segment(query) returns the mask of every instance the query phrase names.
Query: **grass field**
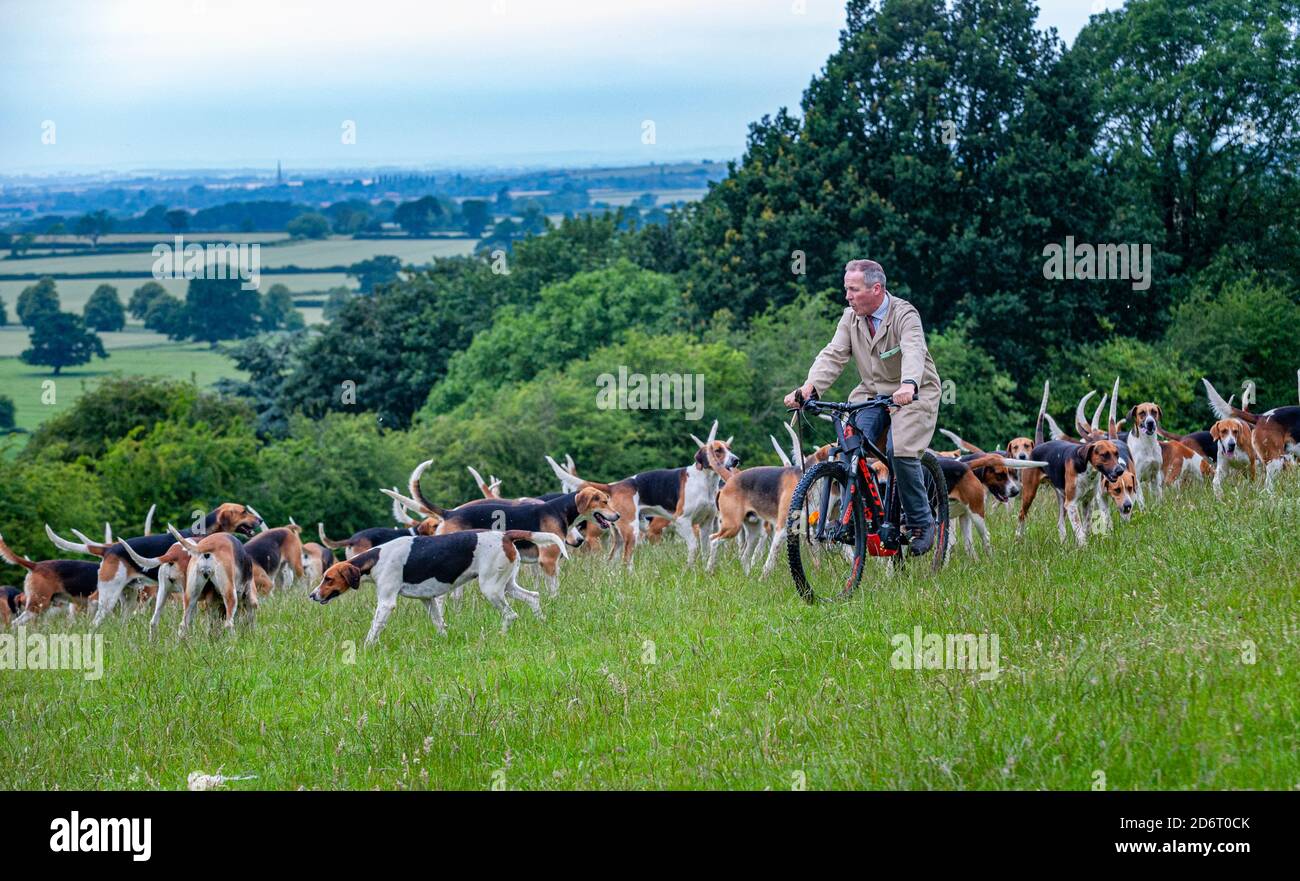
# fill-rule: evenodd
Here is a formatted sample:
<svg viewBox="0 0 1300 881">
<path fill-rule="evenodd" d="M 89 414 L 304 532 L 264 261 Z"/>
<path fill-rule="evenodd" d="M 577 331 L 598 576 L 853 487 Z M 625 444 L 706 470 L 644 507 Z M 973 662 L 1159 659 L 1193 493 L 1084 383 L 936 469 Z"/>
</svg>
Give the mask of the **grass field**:
<svg viewBox="0 0 1300 881">
<path fill-rule="evenodd" d="M 95 358 L 89 364 L 66 369 L 56 378 L 48 368 L 27 365 L 15 357 L 0 357 L 0 390 L 15 401 L 15 420 L 17 427 L 33 431 L 42 422 L 70 407 L 82 393 L 84 384 L 115 373 L 145 376 L 165 376 L 186 380 L 194 379 L 201 386 L 208 386 L 221 377 L 243 378 L 247 375 L 236 369 L 229 357 L 213 351 L 204 343 L 173 343 L 156 334 L 140 332 L 139 337 L 152 337 L 165 342 L 132 347 L 112 348 L 108 359 Z M 27 348 L 27 334 L 16 328 L 5 328 L 0 334 L 0 344 L 8 346 L 11 336 L 21 339 L 21 348 Z M 42 403 L 45 381 L 54 381 L 55 403 Z M 107 348 L 109 337 L 132 337 L 130 332 L 121 334 L 105 334 Z"/>
<path fill-rule="evenodd" d="M 303 268 L 345 266 L 380 254 L 396 256 L 405 263 L 424 264 L 438 257 L 471 254 L 478 241 L 469 239 L 427 239 L 355 240 L 348 237 L 334 237 L 324 240 L 278 241 L 284 237 L 272 235 L 259 252 L 263 271 L 268 272 L 278 267 L 295 266 Z M 65 254 L 34 259 L 0 259 L 0 274 L 61 274 L 78 275 L 101 272 L 131 272 L 146 276 L 151 274 L 155 259 L 149 249 L 137 252 L 69 255 Z M 173 237 L 154 236 L 153 241 L 173 244 Z M 204 239 L 212 240 L 215 234 L 196 234 L 195 242 Z M 232 235 L 219 241 L 239 241 Z"/>
<path fill-rule="evenodd" d="M 1275 498 L 1233 484 L 1224 503 L 1196 488 L 1079 549 L 1058 544 L 1051 499 L 1040 499 L 1023 545 L 1010 540 L 1014 517 L 999 509 L 991 517 L 997 560 L 973 563 L 960 555 L 935 579 L 916 566 L 893 578 L 873 564 L 858 595 L 847 603 L 809 607 L 798 600 L 783 567 L 767 579 L 744 577 L 729 551 L 715 576 L 683 570 L 680 544 L 650 547 L 630 578 L 587 556 L 566 565 L 558 598 L 542 598 L 547 620 L 538 622 L 523 608 L 508 636 L 498 633 L 499 617 L 470 585 L 464 603 L 448 606 L 449 637 L 438 638 L 421 603 L 401 600 L 378 646 L 360 647 L 375 606 L 370 585 L 321 608 L 299 594 L 279 593 L 263 603 L 256 629 L 228 637 L 199 630 L 182 645 L 174 634 L 180 608 L 168 608 L 159 640 L 147 639 L 147 615 L 117 618 L 104 625 L 104 678 L 93 682 L 72 671 L 0 672 L 0 788 L 183 788 L 191 771 L 257 776 L 231 788 L 788 788 L 1085 789 L 1300 788 L 1300 586 L 1296 563 L 1300 484 L 1293 471 Z M 891 637 L 919 627 L 928 633 L 993 633 L 1000 639 L 1000 675 L 988 682 L 965 670 L 894 670 Z M 86 628 L 57 614 L 41 622 L 45 631 Z"/>
</svg>

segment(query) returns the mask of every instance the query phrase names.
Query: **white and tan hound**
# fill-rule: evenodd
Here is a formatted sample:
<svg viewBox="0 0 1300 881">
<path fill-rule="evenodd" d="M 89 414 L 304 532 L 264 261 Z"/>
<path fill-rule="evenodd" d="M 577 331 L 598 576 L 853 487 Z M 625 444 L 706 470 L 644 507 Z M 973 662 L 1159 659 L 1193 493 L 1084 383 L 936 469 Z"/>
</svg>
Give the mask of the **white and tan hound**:
<svg viewBox="0 0 1300 881">
<path fill-rule="evenodd" d="M 503 634 L 517 616 L 507 603 L 510 598 L 525 600 L 539 620 L 544 618 L 537 593 L 523 589 L 516 580 L 521 559 L 537 563 L 541 550 L 549 550 L 558 556 L 567 556 L 564 540 L 551 533 L 521 530 L 470 530 L 429 537 L 404 537 L 369 550 L 330 567 L 310 595 L 311 600 L 324 605 L 348 590 L 356 590 L 365 574 L 371 575 L 376 583 L 377 606 L 365 644 L 374 644 L 384 628 L 399 596 L 422 600 L 439 634 L 447 634 L 442 612 L 443 596 L 476 578 L 484 597 L 501 612 Z"/>
</svg>

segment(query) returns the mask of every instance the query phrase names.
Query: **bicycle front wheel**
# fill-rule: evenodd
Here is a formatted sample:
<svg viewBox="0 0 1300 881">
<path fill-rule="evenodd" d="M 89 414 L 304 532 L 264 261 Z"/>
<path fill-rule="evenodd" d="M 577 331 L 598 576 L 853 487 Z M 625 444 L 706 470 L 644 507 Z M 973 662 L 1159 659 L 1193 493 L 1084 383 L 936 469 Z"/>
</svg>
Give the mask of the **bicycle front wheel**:
<svg viewBox="0 0 1300 881">
<path fill-rule="evenodd" d="M 849 598 L 862 578 L 865 553 L 866 525 L 860 496 L 851 492 L 852 477 L 843 463 L 835 461 L 817 463 L 804 474 L 794 490 L 787 520 L 787 554 L 792 577 L 800 596 L 808 603 Z"/>
</svg>

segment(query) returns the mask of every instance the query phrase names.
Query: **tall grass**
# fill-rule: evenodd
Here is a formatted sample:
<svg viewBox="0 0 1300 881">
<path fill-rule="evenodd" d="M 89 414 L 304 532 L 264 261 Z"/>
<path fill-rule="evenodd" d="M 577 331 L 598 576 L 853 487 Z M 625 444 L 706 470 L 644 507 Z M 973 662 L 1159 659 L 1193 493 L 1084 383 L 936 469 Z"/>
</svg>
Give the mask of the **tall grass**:
<svg viewBox="0 0 1300 881">
<path fill-rule="evenodd" d="M 1191 488 L 1079 550 L 1056 540 L 1054 497 L 1040 497 L 1025 541 L 1014 543 L 1014 514 L 1000 509 L 990 516 L 997 557 L 973 562 L 959 552 L 937 578 L 915 565 L 895 577 L 872 565 L 857 596 L 847 603 L 809 607 L 799 601 L 783 565 L 768 579 L 743 576 L 733 552 L 724 552 L 716 576 L 683 569 L 684 549 L 674 542 L 642 550 L 633 576 L 584 554 L 563 569 L 560 596 L 542 601 L 548 618 L 537 622 L 524 607 L 509 635 L 500 635 L 499 617 L 470 585 L 464 602 L 448 606 L 449 637 L 438 638 L 421 603 L 401 600 L 378 646 L 360 647 L 375 606 L 373 586 L 319 608 L 300 594 L 281 593 L 264 600 L 256 629 L 229 637 L 199 629 L 183 644 L 175 636 L 179 607 L 166 610 L 164 632 L 151 644 L 145 614 L 107 622 L 105 676 L 96 682 L 70 671 L 0 672 L 0 786 L 7 788 L 180 788 L 190 772 L 257 775 L 237 788 L 732 788 L 1135 789 L 1295 788 L 1300 785 L 1300 571 L 1297 562 L 1300 485 L 1293 470 L 1273 497 L 1235 483 L 1219 503 L 1206 488 Z M 974 671 L 893 669 L 891 637 L 921 626 L 926 633 L 996 633 L 999 637 L 1001 674 L 983 682 Z M 58 616 L 43 620 L 42 630 L 85 629 Z"/>
</svg>

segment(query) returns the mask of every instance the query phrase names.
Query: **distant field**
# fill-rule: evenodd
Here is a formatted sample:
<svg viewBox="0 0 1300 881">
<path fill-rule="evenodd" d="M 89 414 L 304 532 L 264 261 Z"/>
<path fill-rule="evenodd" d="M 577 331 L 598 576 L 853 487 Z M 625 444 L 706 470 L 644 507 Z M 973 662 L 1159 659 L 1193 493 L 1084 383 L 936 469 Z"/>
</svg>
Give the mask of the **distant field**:
<svg viewBox="0 0 1300 881">
<path fill-rule="evenodd" d="M 186 240 L 204 241 L 267 242 L 289 239 L 288 233 L 282 232 L 184 232 Z M 105 244 L 154 242 L 168 239 L 170 234 L 160 233 L 113 233 L 101 237 L 99 241 Z M 38 235 L 34 237 L 38 246 L 49 243 L 59 243 L 85 245 L 88 240 L 83 237 L 68 235 L 56 236 Z"/>
<path fill-rule="evenodd" d="M 62 310 L 81 314 L 88 299 L 99 285 L 107 284 L 116 288 L 123 305 L 127 304 L 133 291 L 145 283 L 154 280 L 151 276 L 144 275 L 134 278 L 110 279 L 59 279 L 56 283 Z M 260 290 L 264 292 L 272 285 L 283 282 L 292 292 L 325 291 L 338 285 L 356 289 L 357 281 L 341 273 L 307 273 L 278 276 L 264 273 L 260 278 Z M 22 290 L 34 283 L 30 281 L 0 281 L 0 295 L 6 302 L 10 322 L 16 322 L 15 305 Z M 181 299 L 185 297 L 188 283 L 187 279 L 164 279 L 159 281 L 171 294 Z M 0 355 L 8 353 L 0 349 Z"/>
<path fill-rule="evenodd" d="M 435 258 L 471 254 L 477 241 L 472 239 L 360 240 L 338 237 L 317 241 L 299 241 L 270 245 L 272 241 L 283 239 L 283 236 L 243 237 L 232 235 L 196 234 L 186 236 L 187 242 L 207 237 L 226 242 L 259 241 L 266 245 L 259 253 L 263 270 L 286 266 L 297 266 L 302 268 L 344 266 L 378 255 L 395 255 L 404 263 L 424 264 Z M 155 259 L 149 250 L 130 253 L 112 253 L 81 255 L 64 255 L 18 260 L 9 257 L 0 260 L 0 274 L 86 274 L 104 272 L 135 272 L 149 276 Z M 145 240 L 171 244 L 172 237 L 153 235 Z"/>
<path fill-rule="evenodd" d="M 147 333 L 138 336 L 164 341 L 132 348 L 115 348 L 108 359 L 95 359 L 89 364 L 65 370 L 55 378 L 48 368 L 31 367 L 14 357 L 0 357 L 0 391 L 14 399 L 17 427 L 33 430 L 43 421 L 71 406 L 82 393 L 86 384 L 111 374 L 161 376 L 194 381 L 205 387 L 224 377 L 246 378 L 246 374 L 238 370 L 228 357 L 210 350 L 206 344 L 168 342 L 157 334 Z M 42 404 L 43 382 L 54 380 L 55 404 Z M 26 334 L 6 328 L 0 331 L 0 337 L 9 348 L 9 337 L 18 335 L 22 344 L 19 349 L 26 348 Z"/>
<path fill-rule="evenodd" d="M 628 190 L 602 189 L 593 189 L 589 191 L 589 196 L 592 203 L 603 202 L 613 206 L 625 206 L 630 204 L 642 195 L 642 193 Z M 658 190 L 653 189 L 644 191 L 656 196 L 656 205 L 664 205 L 679 201 L 697 201 L 703 198 L 707 193 L 707 189 L 668 189 Z"/>
</svg>

